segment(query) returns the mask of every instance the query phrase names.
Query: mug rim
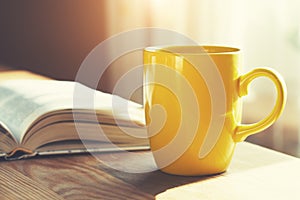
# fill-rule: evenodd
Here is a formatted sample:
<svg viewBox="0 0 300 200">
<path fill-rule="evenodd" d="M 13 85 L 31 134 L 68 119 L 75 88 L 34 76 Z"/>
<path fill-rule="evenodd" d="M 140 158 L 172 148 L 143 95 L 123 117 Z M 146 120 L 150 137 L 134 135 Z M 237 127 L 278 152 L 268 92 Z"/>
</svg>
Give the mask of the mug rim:
<svg viewBox="0 0 300 200">
<path fill-rule="evenodd" d="M 170 45 L 166 46 L 150 46 L 145 48 L 144 51 L 153 52 L 166 53 L 184 55 L 208 55 L 206 54 L 213 55 L 233 54 L 241 52 L 239 48 L 238 48 L 226 46 L 210 45 Z"/>
</svg>

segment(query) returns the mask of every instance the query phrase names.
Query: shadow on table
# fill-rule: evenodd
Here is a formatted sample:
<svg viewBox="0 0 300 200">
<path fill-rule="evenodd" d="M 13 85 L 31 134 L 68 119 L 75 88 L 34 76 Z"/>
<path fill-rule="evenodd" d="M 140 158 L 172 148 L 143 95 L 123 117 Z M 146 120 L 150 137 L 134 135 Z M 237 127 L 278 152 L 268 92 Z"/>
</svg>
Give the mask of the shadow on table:
<svg viewBox="0 0 300 200">
<path fill-rule="evenodd" d="M 165 191 L 172 188 L 192 183 L 205 180 L 219 175 L 201 176 L 179 176 L 167 174 L 158 170 L 146 173 L 128 173 L 110 168 L 101 164 L 99 167 L 104 171 L 108 172 L 111 175 L 128 183 L 149 194 L 156 195 Z"/>
</svg>

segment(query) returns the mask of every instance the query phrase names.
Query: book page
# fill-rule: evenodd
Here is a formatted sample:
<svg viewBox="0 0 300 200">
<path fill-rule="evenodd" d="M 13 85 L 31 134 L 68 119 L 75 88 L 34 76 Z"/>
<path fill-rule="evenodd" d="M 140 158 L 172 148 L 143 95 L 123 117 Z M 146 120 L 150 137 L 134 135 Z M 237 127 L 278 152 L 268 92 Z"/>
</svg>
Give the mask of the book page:
<svg viewBox="0 0 300 200">
<path fill-rule="evenodd" d="M 12 89 L 5 87 L 0 87 L 0 120 L 10 131 L 14 136 L 17 142 L 20 143 L 21 134 L 24 127 L 23 123 L 27 116 L 31 114 L 33 110 L 37 109 L 38 105 L 26 98 L 23 97 L 23 96 Z"/>
<path fill-rule="evenodd" d="M 74 82 L 68 81 L 42 80 L 11 80 L 0 83 L 0 119 L 11 131 L 14 135 L 17 141 L 21 143 L 24 136 L 31 125 L 39 118 L 47 113 L 59 110 L 67 110 L 74 109 L 74 105 L 76 109 L 95 110 L 100 110 L 104 115 L 111 116 L 113 115 L 112 95 L 90 89 L 80 84 L 85 90 L 91 90 L 95 93 L 92 97 L 94 98 L 94 104 L 90 104 L 90 100 L 87 101 L 87 98 L 91 98 L 91 96 L 79 95 L 76 96 L 76 103 L 74 103 L 74 91 L 75 85 L 79 84 Z M 115 117 L 128 121 L 128 117 L 122 108 L 116 108 L 122 110 L 122 112 L 117 111 Z M 135 108 L 139 106 L 139 105 L 132 102 Z M 138 116 L 136 120 L 143 119 L 143 117 Z"/>
<path fill-rule="evenodd" d="M 6 153 L 11 151 L 15 146 L 17 142 L 16 141 L 13 135 L 12 135 L 10 130 L 0 121 L 0 157 L 2 157 L 6 155 Z"/>
</svg>

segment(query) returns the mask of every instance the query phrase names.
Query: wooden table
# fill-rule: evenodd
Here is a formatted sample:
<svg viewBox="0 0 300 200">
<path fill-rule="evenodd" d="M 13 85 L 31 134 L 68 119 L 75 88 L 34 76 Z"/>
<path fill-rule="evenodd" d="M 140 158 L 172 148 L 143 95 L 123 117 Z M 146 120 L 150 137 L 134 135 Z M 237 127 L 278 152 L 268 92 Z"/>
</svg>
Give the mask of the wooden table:
<svg viewBox="0 0 300 200">
<path fill-rule="evenodd" d="M 255 145 L 244 142 L 238 144 L 233 160 L 228 171 L 222 174 L 213 176 L 191 177 L 187 177 L 168 175 L 156 170 L 148 173 L 128 173 L 112 169 L 101 162 L 93 156 L 88 154 L 59 156 L 36 157 L 36 158 L 14 161 L 0 161 L 0 199 L 155 199 L 228 199 L 232 200 L 251 199 L 300 199 L 300 159 L 296 158 Z M 125 169 L 133 167 L 150 169 L 155 167 L 149 156 L 147 156 L 147 152 L 139 151 L 141 152 L 135 152 L 138 156 L 134 158 L 124 156 L 122 159 L 116 159 L 116 156 L 122 154 L 117 152 L 113 153 L 97 154 L 101 158 L 112 161 Z"/>
</svg>

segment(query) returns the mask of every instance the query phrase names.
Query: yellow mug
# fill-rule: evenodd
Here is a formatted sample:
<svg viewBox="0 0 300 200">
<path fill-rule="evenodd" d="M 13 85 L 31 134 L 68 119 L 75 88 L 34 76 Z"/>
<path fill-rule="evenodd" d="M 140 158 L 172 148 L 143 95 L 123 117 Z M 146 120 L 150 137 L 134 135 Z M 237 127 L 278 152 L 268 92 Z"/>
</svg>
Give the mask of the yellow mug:
<svg viewBox="0 0 300 200">
<path fill-rule="evenodd" d="M 286 101 L 286 85 L 281 76 L 271 68 L 257 68 L 245 74 L 240 74 L 241 66 L 240 50 L 236 48 L 217 46 L 169 46 L 167 47 L 149 47 L 144 49 L 144 103 L 147 126 L 151 150 L 157 165 L 163 172 L 179 175 L 206 175 L 220 173 L 226 171 L 233 155 L 236 143 L 244 140 L 247 136 L 260 132 L 273 124 L 283 111 Z M 257 77 L 266 77 L 272 80 L 277 90 L 277 97 L 275 105 L 271 113 L 261 121 L 251 124 L 241 124 L 242 104 L 242 96 L 246 96 L 249 84 Z"/>
</svg>

